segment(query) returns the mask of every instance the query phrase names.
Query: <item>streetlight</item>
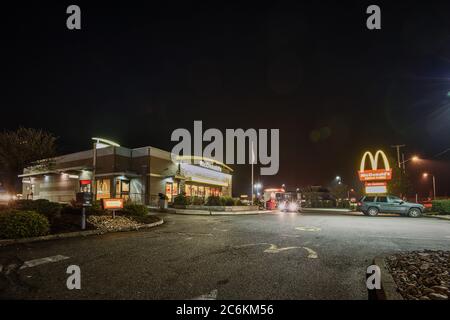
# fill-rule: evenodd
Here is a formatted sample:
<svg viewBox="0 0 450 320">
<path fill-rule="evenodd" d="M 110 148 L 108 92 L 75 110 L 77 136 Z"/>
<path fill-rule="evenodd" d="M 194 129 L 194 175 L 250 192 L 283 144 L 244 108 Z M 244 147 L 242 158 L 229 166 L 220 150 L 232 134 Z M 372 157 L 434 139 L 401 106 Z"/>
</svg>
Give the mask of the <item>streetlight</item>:
<svg viewBox="0 0 450 320">
<path fill-rule="evenodd" d="M 400 161 L 400 165 L 402 165 L 409 161 L 416 162 L 421 160 L 419 156 L 415 155 L 410 158 L 401 162 Z"/>
<path fill-rule="evenodd" d="M 284 184 L 282 184 L 282 188 L 285 189 L 286 185 Z"/>
<path fill-rule="evenodd" d="M 432 174 L 431 173 L 433 185 L 433 198 L 435 201 L 436 197 L 436 189 L 435 176 Z M 427 178 L 430 174 L 428 173 L 423 173 L 423 178 Z"/>
<path fill-rule="evenodd" d="M 348 197 L 348 200 L 350 200 L 350 193 L 353 193 L 354 191 L 354 189 L 352 188 L 350 189 L 349 189 L 347 193 Z"/>
<path fill-rule="evenodd" d="M 255 186 L 254 187 L 258 196 L 260 195 L 259 191 L 262 187 L 262 184 L 261 183 L 257 183 L 253 185 Z"/>
</svg>

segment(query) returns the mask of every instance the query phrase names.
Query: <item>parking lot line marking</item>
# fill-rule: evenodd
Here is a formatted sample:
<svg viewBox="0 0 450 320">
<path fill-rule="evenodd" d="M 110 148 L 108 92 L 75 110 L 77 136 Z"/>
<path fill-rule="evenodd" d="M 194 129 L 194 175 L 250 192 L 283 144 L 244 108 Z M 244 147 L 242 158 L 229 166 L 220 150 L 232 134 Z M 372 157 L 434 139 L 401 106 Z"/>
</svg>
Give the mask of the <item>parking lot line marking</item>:
<svg viewBox="0 0 450 320">
<path fill-rule="evenodd" d="M 307 247 L 303 247 L 303 250 L 304 248 L 307 252 L 308 250 L 308 258 L 312 259 L 316 259 L 318 258 L 318 254 L 313 250 Z"/>
<path fill-rule="evenodd" d="M 29 268 L 48 263 L 52 263 L 64 260 L 69 259 L 69 257 L 61 255 L 58 255 L 54 256 L 48 257 L 26 261 L 24 263 L 20 268 L 21 269 Z"/>
<path fill-rule="evenodd" d="M 240 248 L 250 247 L 255 246 L 263 245 L 267 245 L 270 243 L 267 243 L 263 242 L 265 243 L 261 243 L 247 244 L 234 246 L 233 248 L 239 249 Z"/>
<path fill-rule="evenodd" d="M 277 253 L 288 250 L 297 249 L 301 247 L 288 247 L 278 248 L 278 246 L 273 244 L 271 244 L 270 247 L 263 251 L 266 253 Z"/>
<path fill-rule="evenodd" d="M 215 289 L 210 292 L 206 294 L 200 296 L 193 299 L 191 300 L 215 300 L 217 299 L 218 291 L 219 290 Z"/>
<path fill-rule="evenodd" d="M 301 231 L 305 231 L 314 232 L 321 231 L 321 228 L 317 227 L 312 227 L 314 226 L 309 227 L 305 226 L 298 226 L 300 227 L 296 227 L 295 229 Z"/>
</svg>

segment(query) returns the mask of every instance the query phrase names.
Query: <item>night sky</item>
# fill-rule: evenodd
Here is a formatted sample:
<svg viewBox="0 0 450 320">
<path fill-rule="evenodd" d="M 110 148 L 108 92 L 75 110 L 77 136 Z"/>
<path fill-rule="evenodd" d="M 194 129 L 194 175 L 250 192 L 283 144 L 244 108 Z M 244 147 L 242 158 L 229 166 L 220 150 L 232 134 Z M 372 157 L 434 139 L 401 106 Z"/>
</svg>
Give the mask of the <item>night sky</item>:
<svg viewBox="0 0 450 320">
<path fill-rule="evenodd" d="M 435 172 L 439 195 L 450 194 L 450 152 L 434 157 L 450 146 L 450 1 L 315 1 L 288 2 L 250 2 L 246 4 L 214 1 L 202 2 L 176 1 L 77 2 L 58 1 L 57 5 L 41 1 L 28 4 L 22 2 L 15 7 L 3 7 L 2 24 L 3 75 L 7 81 L 2 90 L 2 128 L 15 130 L 19 125 L 46 129 L 59 137 L 58 149 L 61 154 L 91 148 L 90 136 L 99 136 L 111 139 L 127 147 L 153 146 L 168 150 L 174 145 L 169 138 L 175 128 L 193 129 L 193 120 L 202 120 L 204 128 L 280 128 L 280 170 L 277 176 L 256 177 L 265 187 L 286 184 L 289 190 L 299 186 L 327 184 L 338 174 L 344 183 L 354 186 L 358 183 L 356 172 L 363 151 L 382 149 L 393 153 L 392 144 L 406 144 L 405 157 L 417 154 L 430 160 L 408 167 L 416 187 L 424 196 L 432 184 L 417 177 L 424 171 Z M 235 166 L 234 195 L 250 192 L 250 165 Z M 66 28 L 66 7 L 71 4 L 80 5 L 82 12 L 82 31 L 71 31 Z M 366 28 L 366 7 L 371 4 L 380 5 L 382 12 L 382 30 L 371 31 Z"/>
</svg>

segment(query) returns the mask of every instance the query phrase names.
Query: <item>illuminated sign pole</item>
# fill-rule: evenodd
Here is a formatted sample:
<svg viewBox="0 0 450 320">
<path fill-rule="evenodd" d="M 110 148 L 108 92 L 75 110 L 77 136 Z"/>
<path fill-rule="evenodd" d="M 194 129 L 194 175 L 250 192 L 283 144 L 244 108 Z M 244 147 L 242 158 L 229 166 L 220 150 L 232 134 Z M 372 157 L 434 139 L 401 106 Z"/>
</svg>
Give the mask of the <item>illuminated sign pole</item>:
<svg viewBox="0 0 450 320">
<path fill-rule="evenodd" d="M 387 181 L 392 179 L 392 168 L 391 170 L 386 154 L 382 150 L 378 150 L 375 154 L 375 156 L 369 151 L 365 152 L 362 158 L 360 166 L 360 170 L 358 172 L 360 181 L 365 182 L 365 191 L 367 194 L 382 193 L 387 193 Z M 384 164 L 384 169 L 378 169 L 378 162 L 380 155 L 382 159 Z M 367 157 L 369 158 L 372 170 L 366 170 L 365 165 Z"/>
</svg>

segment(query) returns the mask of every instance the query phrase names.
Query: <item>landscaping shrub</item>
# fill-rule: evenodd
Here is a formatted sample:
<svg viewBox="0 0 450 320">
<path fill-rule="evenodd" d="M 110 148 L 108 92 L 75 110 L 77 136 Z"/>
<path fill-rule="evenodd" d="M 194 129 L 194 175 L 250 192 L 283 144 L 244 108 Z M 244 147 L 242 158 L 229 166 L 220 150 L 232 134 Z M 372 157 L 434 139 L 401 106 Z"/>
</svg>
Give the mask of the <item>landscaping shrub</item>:
<svg viewBox="0 0 450 320">
<path fill-rule="evenodd" d="M 435 211 L 441 214 L 450 214 L 450 199 L 446 200 L 433 200 L 432 203 L 432 211 Z"/>
<path fill-rule="evenodd" d="M 86 207 L 86 214 L 89 215 L 106 215 L 110 214 L 106 211 L 108 210 L 103 210 L 101 205 L 101 201 L 97 200 L 95 201 L 93 201 L 92 205 L 88 207 Z M 80 207 L 80 213 L 81 211 L 81 205 Z"/>
<path fill-rule="evenodd" d="M 49 201 L 45 199 L 40 199 L 36 200 L 18 200 L 13 203 L 11 208 L 21 211 L 34 211 L 47 217 L 47 218 L 51 223 L 55 219 L 60 217 L 62 209 L 62 205 L 58 203 Z"/>
<path fill-rule="evenodd" d="M 178 194 L 174 199 L 173 205 L 180 205 L 184 206 L 189 204 L 188 198 L 183 194 Z"/>
<path fill-rule="evenodd" d="M 134 216 L 146 216 L 148 213 L 148 208 L 144 205 L 140 204 L 128 203 L 124 205 L 123 212 L 125 215 Z"/>
<path fill-rule="evenodd" d="M 191 204 L 194 205 L 203 205 L 205 202 L 203 198 L 202 197 L 194 196 L 195 197 L 191 197 Z"/>
<path fill-rule="evenodd" d="M 33 211 L 11 211 L 0 215 L 0 238 L 8 239 L 23 238 L 40 236 L 45 235 L 49 232 L 49 227 L 50 225 L 48 220 L 45 216 Z"/>
<path fill-rule="evenodd" d="M 36 209 L 36 205 L 34 201 L 32 200 L 20 199 L 22 200 L 17 200 L 12 203 L 11 206 L 13 208 L 17 210 L 21 210 L 32 211 Z"/>
<path fill-rule="evenodd" d="M 225 206 L 234 206 L 235 204 L 235 200 L 231 197 L 222 197 L 221 202 L 224 203 Z"/>
<path fill-rule="evenodd" d="M 208 206 L 220 206 L 224 205 L 223 198 L 222 198 L 218 196 L 209 196 L 206 202 L 207 207 Z"/>
<path fill-rule="evenodd" d="M 62 206 L 61 204 L 45 200 L 41 199 L 43 200 L 36 200 L 35 203 L 36 206 L 35 211 L 47 217 L 47 219 L 51 222 L 55 219 L 60 217 L 61 216 Z"/>
</svg>

